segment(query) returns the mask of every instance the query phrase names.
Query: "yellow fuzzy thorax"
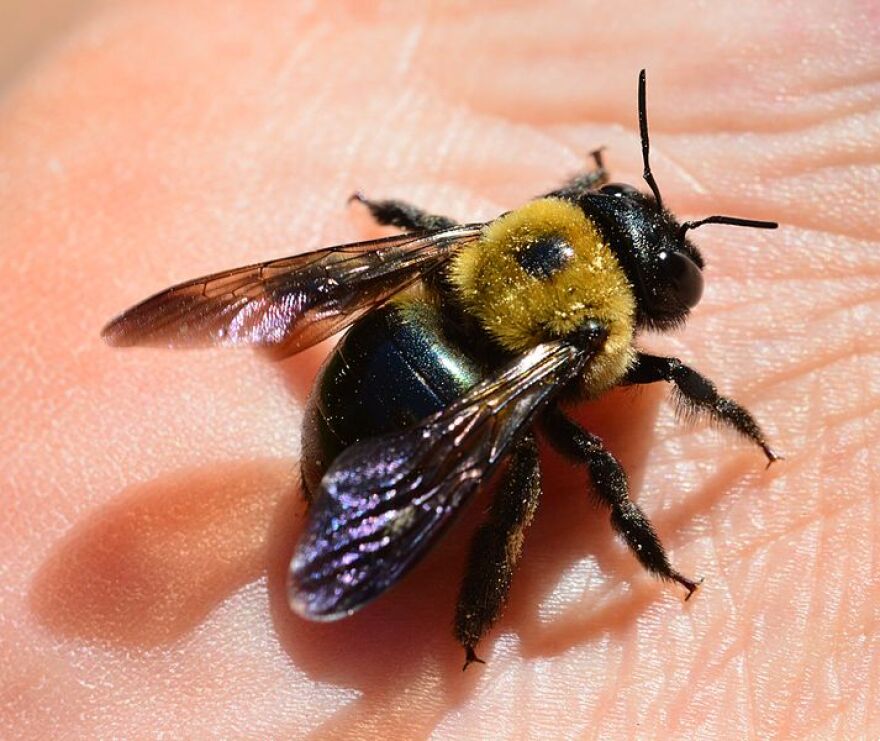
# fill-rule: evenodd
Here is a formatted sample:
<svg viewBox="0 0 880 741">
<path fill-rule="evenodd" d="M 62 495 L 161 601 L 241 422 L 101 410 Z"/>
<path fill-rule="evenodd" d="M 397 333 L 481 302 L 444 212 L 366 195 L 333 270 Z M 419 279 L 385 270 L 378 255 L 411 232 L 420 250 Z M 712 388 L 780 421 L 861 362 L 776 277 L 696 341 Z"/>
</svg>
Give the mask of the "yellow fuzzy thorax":
<svg viewBox="0 0 880 741">
<path fill-rule="evenodd" d="M 632 289 L 616 258 L 594 225 L 577 205 L 555 198 L 542 198 L 502 216 L 488 225 L 480 240 L 464 246 L 452 260 L 450 275 L 462 304 L 503 347 L 512 352 L 522 352 L 545 340 L 566 336 L 575 331 L 589 319 L 599 320 L 608 330 L 609 334 L 603 349 L 586 367 L 582 385 L 586 396 L 595 397 L 617 384 L 632 362 L 635 304 Z M 573 254 L 567 264 L 549 277 L 536 277 L 525 270 L 515 257 L 519 251 L 541 239 L 562 238 L 573 248 Z"/>
</svg>

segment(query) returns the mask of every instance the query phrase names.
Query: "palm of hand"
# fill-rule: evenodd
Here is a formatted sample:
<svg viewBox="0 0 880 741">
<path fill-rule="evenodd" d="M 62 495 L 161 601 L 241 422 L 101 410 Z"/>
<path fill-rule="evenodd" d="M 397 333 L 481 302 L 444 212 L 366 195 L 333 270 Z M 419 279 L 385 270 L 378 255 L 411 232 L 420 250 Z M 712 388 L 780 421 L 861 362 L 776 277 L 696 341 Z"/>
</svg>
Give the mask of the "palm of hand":
<svg viewBox="0 0 880 741">
<path fill-rule="evenodd" d="M 871 22 L 850 9 L 825 30 L 821 9 L 724 8 L 694 18 L 684 9 L 622 20 L 601 4 L 568 17 L 525 9 L 493 10 L 490 20 L 446 6 L 391 20 L 359 8 L 343 19 L 248 7 L 177 9 L 121 5 L 97 15 L 7 97 L 0 124 L 5 279 L 14 289 L 0 318 L 6 342 L 2 469 L 13 511 L 3 524 L 3 726 L 31 734 L 219 733 L 438 735 L 670 733 L 851 735 L 876 726 L 878 590 L 874 541 L 878 379 L 874 194 L 877 186 L 876 75 L 869 62 Z M 667 201 L 684 217 L 719 212 L 778 219 L 785 227 L 773 235 L 707 228 L 698 237 L 708 261 L 706 296 L 685 333 L 646 339 L 652 349 L 686 358 L 754 411 L 788 460 L 765 474 L 761 454 L 713 430 L 677 426 L 660 389 L 613 393 L 581 417 L 624 460 L 640 505 L 650 514 L 680 570 L 707 577 L 704 589 L 684 607 L 676 590 L 650 580 L 611 535 L 606 516 L 590 504 L 585 480 L 550 455 L 547 487 L 504 618 L 483 651 L 490 665 L 463 674 L 449 627 L 467 525 L 457 529 L 402 586 L 345 624 L 311 625 L 292 617 L 284 604 L 283 577 L 301 515 L 294 488 L 300 403 L 322 352 L 317 349 L 277 367 L 243 354 L 111 353 L 96 338 L 103 319 L 150 290 L 202 272 L 369 235 L 340 208 L 354 186 L 378 196 L 402 196 L 462 219 L 490 218 L 582 167 L 582 152 L 604 143 L 615 179 L 637 183 L 640 169 L 633 95 L 635 72 L 650 69 L 654 168 Z M 672 50 L 657 33 L 669 25 L 679 30 Z"/>
</svg>

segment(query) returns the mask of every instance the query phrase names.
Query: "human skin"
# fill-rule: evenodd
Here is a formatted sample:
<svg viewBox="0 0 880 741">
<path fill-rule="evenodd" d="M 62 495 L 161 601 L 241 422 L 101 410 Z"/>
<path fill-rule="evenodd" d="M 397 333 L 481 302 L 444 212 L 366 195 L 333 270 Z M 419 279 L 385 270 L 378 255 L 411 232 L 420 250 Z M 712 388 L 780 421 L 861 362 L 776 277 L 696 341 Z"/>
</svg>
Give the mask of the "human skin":
<svg viewBox="0 0 880 741">
<path fill-rule="evenodd" d="M 880 435 L 880 334 L 877 194 L 880 189 L 880 14 L 875 3 L 714 3 L 699 10 L 684 2 L 636 10 L 609 3 L 470 5 L 446 2 L 391 12 L 363 3 L 309 4 L 166 2 L 99 5 L 14 83 L 0 104 L 0 338 L 0 466 L 4 506 L 0 537 L 0 732 L 3 737 L 171 736 L 332 737 L 611 737 L 876 736 L 880 730 L 877 446 Z M 706 293 L 684 331 L 640 338 L 643 347 L 684 358 L 753 411 L 785 459 L 766 470 L 761 452 L 728 432 L 677 422 L 664 385 L 614 392 L 576 413 L 624 461 L 635 498 L 653 520 L 677 569 L 706 581 L 687 604 L 679 587 L 651 579 L 612 533 L 606 512 L 593 503 L 585 476 L 546 450 L 546 491 L 527 541 L 506 614 L 478 650 L 488 664 L 461 671 L 463 654 L 449 630 L 469 533 L 488 504 L 481 498 L 403 583 L 346 622 L 313 625 L 288 612 L 283 578 L 304 514 L 297 483 L 300 410 L 328 343 L 279 364 L 245 351 L 112 350 L 99 340 L 100 327 L 119 310 L 174 282 L 212 271 L 384 233 L 344 199 L 358 187 L 374 197 L 402 197 L 462 220 L 490 219 L 585 167 L 587 151 L 603 144 L 614 179 L 640 184 L 641 165 L 636 122 L 636 75 L 647 66 L 653 167 L 667 204 L 683 219 L 721 213 L 780 221 L 776 233 L 709 225 L 693 234 L 707 258 Z"/>
</svg>

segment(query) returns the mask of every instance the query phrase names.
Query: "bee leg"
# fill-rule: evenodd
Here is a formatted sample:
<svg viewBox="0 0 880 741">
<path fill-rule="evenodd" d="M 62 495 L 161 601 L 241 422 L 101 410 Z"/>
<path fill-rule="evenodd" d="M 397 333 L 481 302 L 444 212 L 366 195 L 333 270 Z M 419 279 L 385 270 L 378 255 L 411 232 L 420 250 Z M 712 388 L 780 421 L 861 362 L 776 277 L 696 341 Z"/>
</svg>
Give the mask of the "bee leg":
<svg viewBox="0 0 880 741">
<path fill-rule="evenodd" d="M 305 474 L 300 466 L 299 475 L 299 482 L 300 484 L 299 489 L 302 495 L 303 499 L 306 503 L 307 507 L 310 507 L 313 500 L 313 493 L 307 484 Z"/>
<path fill-rule="evenodd" d="M 603 163 L 602 152 L 604 148 L 600 148 L 590 153 L 595 165 L 593 169 L 575 176 L 568 181 L 560 188 L 545 194 L 545 197 L 556 197 L 576 201 L 588 193 L 594 191 L 609 182 L 609 175 Z"/>
<path fill-rule="evenodd" d="M 357 201 L 367 207 L 373 217 L 379 224 L 396 226 L 408 231 L 433 231 L 447 229 L 456 225 L 455 221 L 447 217 L 430 213 L 418 207 L 406 202 L 398 200 L 371 200 L 367 198 L 360 192 L 356 192 L 349 198 L 349 202 Z"/>
<path fill-rule="evenodd" d="M 592 479 L 595 492 L 601 502 L 611 509 L 611 525 L 623 538 L 631 551 L 645 568 L 662 579 L 677 582 L 687 589 L 687 600 L 693 593 L 701 582 L 687 578 L 672 568 L 662 545 L 648 518 L 638 505 L 630 500 L 626 475 L 617 459 L 605 448 L 600 438 L 586 431 L 567 417 L 558 407 L 552 406 L 542 419 L 544 428 L 552 445 L 563 455 L 576 463 L 586 465 Z"/>
<path fill-rule="evenodd" d="M 454 635 L 467 652 L 463 670 L 472 662 L 484 663 L 475 653 L 476 645 L 498 618 L 506 601 L 514 569 L 520 557 L 525 530 L 532 520 L 541 492 L 541 481 L 537 446 L 533 433 L 529 434 L 521 440 L 511 456 L 505 478 L 495 493 L 487 520 L 475 533 L 471 546 L 467 568 L 460 590 L 454 625 Z"/>
<path fill-rule="evenodd" d="M 717 422 L 729 426 L 760 447 L 768 459 L 768 466 L 782 457 L 771 449 L 762 430 L 753 417 L 746 409 L 731 399 L 719 395 L 716 388 L 712 382 L 676 358 L 657 356 L 639 353 L 635 364 L 627 375 L 626 382 L 632 384 L 645 384 L 660 381 L 667 381 L 675 384 L 679 403 L 685 412 L 704 413 Z"/>
</svg>

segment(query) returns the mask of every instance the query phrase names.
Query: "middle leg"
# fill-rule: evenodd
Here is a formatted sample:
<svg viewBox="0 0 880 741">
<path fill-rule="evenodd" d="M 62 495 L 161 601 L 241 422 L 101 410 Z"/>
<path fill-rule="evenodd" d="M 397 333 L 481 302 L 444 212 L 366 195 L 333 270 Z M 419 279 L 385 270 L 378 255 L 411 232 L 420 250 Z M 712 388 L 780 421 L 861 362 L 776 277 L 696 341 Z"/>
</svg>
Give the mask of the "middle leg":
<svg viewBox="0 0 880 741">
<path fill-rule="evenodd" d="M 686 599 L 690 597 L 699 585 L 698 581 L 686 577 L 672 568 L 664 549 L 653 527 L 642 509 L 629 498 L 627 478 L 619 462 L 604 446 L 599 438 L 586 431 L 568 417 L 556 406 L 552 406 L 543 417 L 544 428 L 552 445 L 564 456 L 577 463 L 586 465 L 592 479 L 595 491 L 601 502 L 611 509 L 611 525 L 624 539 L 628 547 L 645 568 L 662 579 L 677 582 L 686 588 L 688 593 Z"/>
</svg>

